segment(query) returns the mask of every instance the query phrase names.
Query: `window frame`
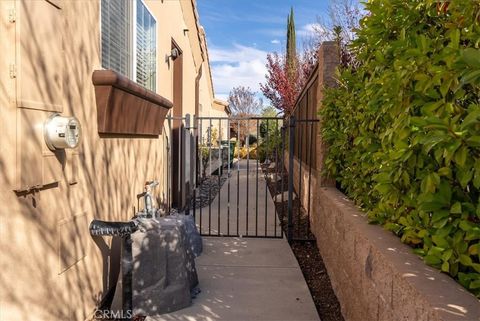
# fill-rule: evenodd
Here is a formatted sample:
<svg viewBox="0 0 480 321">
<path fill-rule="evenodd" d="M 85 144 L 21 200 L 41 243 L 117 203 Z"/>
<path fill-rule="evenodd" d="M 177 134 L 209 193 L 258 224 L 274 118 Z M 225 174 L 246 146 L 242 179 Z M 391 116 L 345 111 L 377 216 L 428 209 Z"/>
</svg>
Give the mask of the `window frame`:
<svg viewBox="0 0 480 321">
<path fill-rule="evenodd" d="M 153 89 L 149 89 L 138 83 L 137 78 L 137 2 L 140 1 L 147 11 L 151 16 L 155 24 L 155 50 L 156 54 L 155 58 L 155 78 L 158 73 L 157 59 L 158 45 L 158 28 L 157 30 L 158 23 L 157 19 L 151 10 L 147 5 L 144 0 L 128 0 L 133 2 L 131 4 L 132 8 L 131 13 L 129 18 L 130 20 L 130 27 L 134 30 L 131 30 L 131 45 L 132 49 L 131 58 L 129 62 L 129 66 L 131 71 L 131 75 L 123 75 L 131 80 L 145 88 L 154 92 L 157 92 L 157 82 L 155 79 L 155 85 Z M 103 59 L 102 46 L 102 2 L 103 0 L 99 0 L 99 39 L 100 65 L 102 69 L 106 69 L 105 68 L 102 63 Z"/>
</svg>

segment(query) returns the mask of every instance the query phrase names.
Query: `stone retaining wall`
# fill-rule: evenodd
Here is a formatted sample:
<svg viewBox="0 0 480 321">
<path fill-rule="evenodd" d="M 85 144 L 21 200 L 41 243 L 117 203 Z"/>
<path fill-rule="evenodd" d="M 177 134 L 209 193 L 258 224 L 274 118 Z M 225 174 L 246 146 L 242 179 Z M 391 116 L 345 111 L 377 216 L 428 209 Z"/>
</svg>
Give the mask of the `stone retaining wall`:
<svg viewBox="0 0 480 321">
<path fill-rule="evenodd" d="M 312 215 L 312 231 L 316 235 L 319 248 L 346 321 L 396 321 L 400 320 L 417 321 L 449 321 L 458 320 L 469 321 L 480 320 L 480 302 L 451 278 L 435 269 L 425 265 L 421 259 L 413 253 L 411 248 L 401 243 L 399 238 L 379 226 L 368 224 L 365 216 L 346 196 L 333 187 L 318 187 L 314 191 L 315 205 Z"/>
</svg>

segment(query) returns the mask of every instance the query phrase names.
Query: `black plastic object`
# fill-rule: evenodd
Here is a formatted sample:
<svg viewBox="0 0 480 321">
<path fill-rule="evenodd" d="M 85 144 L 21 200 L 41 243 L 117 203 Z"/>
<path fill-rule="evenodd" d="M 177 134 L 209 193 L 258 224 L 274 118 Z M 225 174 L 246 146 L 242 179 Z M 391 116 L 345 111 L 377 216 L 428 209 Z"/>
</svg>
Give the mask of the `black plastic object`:
<svg viewBox="0 0 480 321">
<path fill-rule="evenodd" d="M 123 238 L 122 255 L 122 280 L 123 284 L 122 303 L 123 312 L 127 315 L 132 312 L 132 272 L 133 268 L 132 251 L 132 241 L 130 235 L 138 230 L 138 223 L 135 221 L 121 222 L 112 222 L 97 220 L 93 220 L 90 225 L 89 229 L 92 236 L 115 236 Z M 127 316 L 126 320 L 131 320 L 131 316 Z"/>
<path fill-rule="evenodd" d="M 90 224 L 89 230 L 92 236 L 115 236 L 124 237 L 133 233 L 138 230 L 138 226 L 135 221 L 123 222 L 110 222 L 98 220 L 93 220 Z"/>
<path fill-rule="evenodd" d="M 171 218 L 181 221 L 185 228 L 185 232 L 187 236 L 188 246 L 189 250 L 194 254 L 194 257 L 199 257 L 203 250 L 203 245 L 202 238 L 199 232 L 196 227 L 194 217 L 190 215 L 180 214 L 172 214 L 166 217 Z"/>
</svg>

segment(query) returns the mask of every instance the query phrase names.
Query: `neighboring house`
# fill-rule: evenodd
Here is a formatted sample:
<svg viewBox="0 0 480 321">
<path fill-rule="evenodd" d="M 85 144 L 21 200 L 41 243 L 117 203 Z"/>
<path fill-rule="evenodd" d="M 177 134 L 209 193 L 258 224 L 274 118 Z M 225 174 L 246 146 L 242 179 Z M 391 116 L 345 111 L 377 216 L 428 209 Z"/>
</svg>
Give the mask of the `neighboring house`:
<svg viewBox="0 0 480 321">
<path fill-rule="evenodd" d="M 145 113 L 154 101 L 168 108 L 171 101 L 174 107 L 168 112 L 174 116 L 209 114 L 211 110 L 216 112 L 204 32 L 199 23 L 195 0 L 102 0 L 78 1 L 56 0 L 1 0 L 0 5 L 0 111 L 0 205 L 1 286 L 0 297 L 0 320 L 84 320 L 92 316 L 93 310 L 112 283 L 109 267 L 118 264 L 118 254 L 108 238 L 92 238 L 88 231 L 89 222 L 94 218 L 106 220 L 128 220 L 138 209 L 136 194 L 143 192 L 144 181 L 158 179 L 161 185 L 154 191 L 158 203 L 166 209 L 175 202 L 186 203 L 173 192 L 169 197 L 167 184 L 182 189 L 191 173 L 176 174 L 188 167 L 186 163 L 176 168 L 172 166 L 180 157 L 179 144 L 162 115 L 152 120 L 152 113 Z M 44 142 L 44 123 L 52 113 L 77 117 L 84 133 L 78 148 L 51 152 Z M 92 82 L 93 71 L 109 68 L 128 78 L 114 78 L 115 84 L 105 86 L 108 76 L 97 78 L 97 89 Z M 102 104 L 118 104 L 116 113 L 105 113 L 106 120 L 99 117 Z M 181 122 L 172 121 L 172 132 L 182 127 Z"/>
<path fill-rule="evenodd" d="M 219 117 L 228 118 L 231 114 L 231 110 L 230 110 L 228 102 L 219 99 L 215 99 L 213 103 L 213 108 L 211 108 L 209 112 L 211 117 Z M 227 140 L 228 136 L 228 134 L 229 124 L 225 120 L 221 122 L 220 136 L 221 135 L 221 140 Z"/>
<path fill-rule="evenodd" d="M 213 102 L 213 107 L 204 112 L 199 115 L 205 119 L 200 120 L 202 129 L 202 142 L 205 143 L 210 140 L 210 136 L 212 133 L 212 140 L 216 140 L 215 144 L 221 141 L 229 140 L 229 131 L 230 123 L 227 118 L 232 115 L 231 114 L 228 103 L 224 101 L 216 98 Z"/>
</svg>

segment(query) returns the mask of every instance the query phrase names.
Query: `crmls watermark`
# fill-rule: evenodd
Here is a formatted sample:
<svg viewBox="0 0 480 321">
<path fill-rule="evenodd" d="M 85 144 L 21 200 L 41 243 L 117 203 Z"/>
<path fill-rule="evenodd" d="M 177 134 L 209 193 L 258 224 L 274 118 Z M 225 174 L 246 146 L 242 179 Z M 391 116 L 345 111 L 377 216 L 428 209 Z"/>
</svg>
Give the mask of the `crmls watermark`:
<svg viewBox="0 0 480 321">
<path fill-rule="evenodd" d="M 107 310 L 99 310 L 97 309 L 94 314 L 95 319 L 100 319 L 98 320 L 104 319 L 108 319 L 106 320 L 113 319 L 125 319 L 129 320 L 132 319 L 133 315 L 133 311 L 131 310 L 127 310 L 125 311 L 121 310 L 117 311 Z"/>
</svg>

